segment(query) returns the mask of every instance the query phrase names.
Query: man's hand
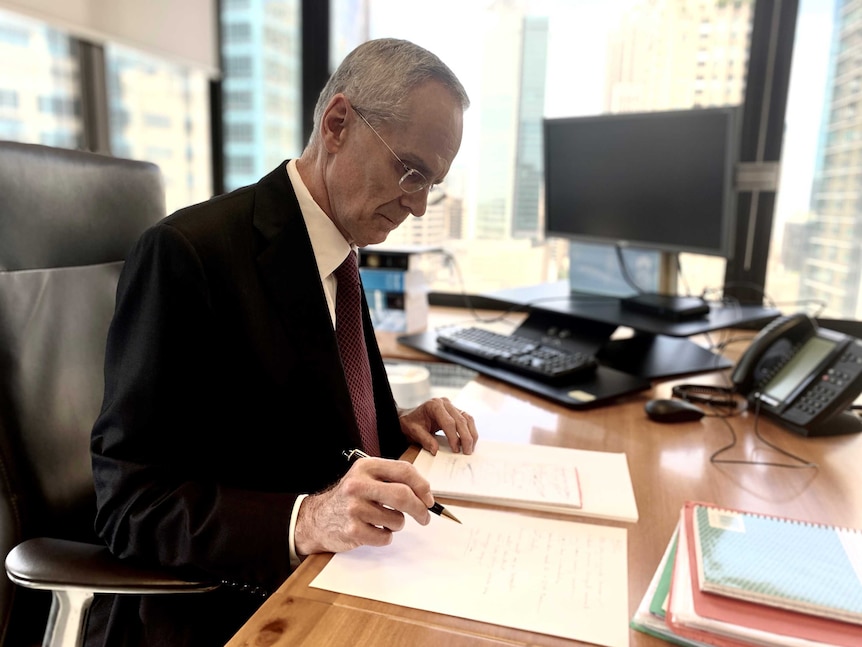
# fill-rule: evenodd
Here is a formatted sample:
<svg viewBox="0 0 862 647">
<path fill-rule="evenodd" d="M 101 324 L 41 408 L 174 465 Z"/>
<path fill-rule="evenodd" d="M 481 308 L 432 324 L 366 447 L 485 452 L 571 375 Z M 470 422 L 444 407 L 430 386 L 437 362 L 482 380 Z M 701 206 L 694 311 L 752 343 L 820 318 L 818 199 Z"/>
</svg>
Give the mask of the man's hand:
<svg viewBox="0 0 862 647">
<path fill-rule="evenodd" d="M 404 528 L 405 514 L 411 515 L 419 524 L 426 525 L 431 521 L 428 509 L 434 502 L 428 481 L 422 477 L 409 462 L 376 458 L 362 458 L 354 463 L 346 475 L 335 485 L 320 493 L 306 497 L 301 503 L 295 527 L 294 544 L 298 555 L 309 555 L 314 553 L 347 551 L 362 545 L 383 546 L 392 542 L 392 533 Z"/>
<path fill-rule="evenodd" d="M 400 413 L 400 419 L 402 431 L 406 437 L 434 455 L 436 455 L 439 445 L 434 435 L 439 430 L 443 431 L 453 452 L 462 452 L 466 454 L 472 454 L 478 438 L 475 422 L 471 415 L 459 409 L 445 398 L 434 398 L 413 409 Z"/>
</svg>

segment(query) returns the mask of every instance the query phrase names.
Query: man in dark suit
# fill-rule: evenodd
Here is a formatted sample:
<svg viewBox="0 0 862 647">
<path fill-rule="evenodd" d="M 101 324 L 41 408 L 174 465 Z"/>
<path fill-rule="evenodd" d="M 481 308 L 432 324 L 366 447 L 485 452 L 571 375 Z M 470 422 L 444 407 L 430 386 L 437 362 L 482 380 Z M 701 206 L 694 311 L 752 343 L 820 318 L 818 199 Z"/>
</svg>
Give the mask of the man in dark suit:
<svg viewBox="0 0 862 647">
<path fill-rule="evenodd" d="M 460 145 L 463 113 L 469 102 L 460 82 L 436 56 L 408 42 L 386 39 L 365 43 L 347 57 L 322 92 L 315 113 L 315 130 L 301 158 L 282 164 L 256 184 L 175 213 L 144 234 L 127 261 L 118 290 L 116 311 L 107 344 L 105 400 L 91 440 L 98 508 L 95 528 L 116 555 L 172 566 L 225 584 L 209 594 L 98 599 L 90 618 L 89 644 L 222 645 L 306 555 L 389 543 L 408 515 L 426 525 L 433 500 L 429 485 L 409 463 L 396 460 L 412 441 L 433 452 L 441 429 L 453 449 L 471 453 L 478 437 L 473 419 L 446 399 L 433 399 L 410 412 L 396 410 L 364 300 L 362 311 L 368 366 L 365 377 L 371 390 L 380 458 L 362 459 L 349 466 L 341 453 L 362 442 L 337 340 L 336 299 L 340 288 L 333 272 L 358 247 L 380 242 L 410 215 L 423 216 L 429 190 L 444 178 Z"/>
</svg>

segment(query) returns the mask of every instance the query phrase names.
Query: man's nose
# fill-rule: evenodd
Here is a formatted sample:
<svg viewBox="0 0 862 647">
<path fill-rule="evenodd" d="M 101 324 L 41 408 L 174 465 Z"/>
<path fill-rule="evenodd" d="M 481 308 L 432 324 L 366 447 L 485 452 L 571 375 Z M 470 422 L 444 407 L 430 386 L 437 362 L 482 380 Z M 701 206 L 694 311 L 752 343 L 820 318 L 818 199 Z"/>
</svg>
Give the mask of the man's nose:
<svg viewBox="0 0 862 647">
<path fill-rule="evenodd" d="M 413 193 L 403 193 L 401 201 L 401 204 L 410 210 L 410 213 L 416 217 L 421 217 L 426 212 L 430 187 L 426 187 Z"/>
</svg>

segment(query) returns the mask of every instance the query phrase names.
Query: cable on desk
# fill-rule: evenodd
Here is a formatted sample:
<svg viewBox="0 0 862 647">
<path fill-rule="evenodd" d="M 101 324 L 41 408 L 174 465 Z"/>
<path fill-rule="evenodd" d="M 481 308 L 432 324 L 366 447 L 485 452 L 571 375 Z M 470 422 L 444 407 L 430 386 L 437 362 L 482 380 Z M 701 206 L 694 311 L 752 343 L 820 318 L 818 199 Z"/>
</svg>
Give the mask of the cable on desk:
<svg viewBox="0 0 862 647">
<path fill-rule="evenodd" d="M 781 463 L 769 461 L 756 461 L 745 459 L 719 459 L 718 456 L 736 446 L 737 442 L 737 436 L 733 426 L 726 420 L 731 415 L 717 415 L 731 432 L 732 440 L 729 444 L 714 452 L 710 457 L 710 462 L 714 464 L 734 464 L 757 465 L 795 469 L 819 468 L 818 464 L 807 460 L 779 447 L 762 436 L 759 426 L 760 412 L 760 404 L 758 400 L 754 413 L 754 424 L 755 436 L 763 443 L 772 449 L 798 463 Z"/>
<path fill-rule="evenodd" d="M 736 414 L 742 413 L 747 407 L 746 401 L 736 397 L 733 388 L 729 386 L 723 387 L 719 386 L 691 384 L 682 384 L 672 387 L 672 394 L 676 397 L 693 403 L 709 405 L 711 407 L 732 407 L 737 409 Z"/>
<path fill-rule="evenodd" d="M 767 306 L 777 310 L 781 310 L 780 306 L 793 306 L 797 308 L 800 306 L 813 306 L 812 319 L 821 315 L 828 305 L 826 302 L 820 299 L 805 299 L 781 302 L 775 300 L 765 291 L 763 287 L 753 282 L 741 281 L 727 283 L 719 288 L 707 288 L 703 290 L 702 298 L 706 299 L 708 293 L 715 292 L 720 292 L 722 295 L 720 302 L 725 303 L 732 302 L 740 306 L 738 299 L 724 295 L 724 291 L 728 288 L 743 288 L 759 294 Z"/>
<path fill-rule="evenodd" d="M 747 402 L 744 398 L 741 402 L 737 397 L 735 386 L 730 382 L 729 373 L 722 373 L 724 381 L 724 386 L 693 384 L 680 384 L 673 387 L 672 392 L 674 396 L 698 404 L 704 404 L 714 407 L 731 407 L 738 408 L 737 414 L 745 411 L 747 407 Z M 750 342 L 753 336 L 737 337 L 731 337 L 727 333 L 723 334 L 724 339 L 718 343 L 714 343 L 711 333 L 707 331 L 705 335 L 709 343 L 708 349 L 715 352 L 716 369 L 719 369 L 719 361 L 725 358 L 725 351 L 730 344 L 741 342 Z"/>
<path fill-rule="evenodd" d="M 714 464 L 741 464 L 793 468 L 818 468 L 817 464 L 795 455 L 764 438 L 759 428 L 760 410 L 760 403 L 758 399 L 754 412 L 754 424 L 755 436 L 765 445 L 798 463 L 793 464 L 764 461 L 754 461 L 746 459 L 721 459 L 717 457 L 736 446 L 738 441 L 735 430 L 728 419 L 740 415 L 749 409 L 747 399 L 738 397 L 735 386 L 730 383 L 728 375 L 724 374 L 726 386 L 687 384 L 680 384 L 673 387 L 672 392 L 674 396 L 690 402 L 706 405 L 713 413 L 707 415 L 721 420 L 731 433 L 732 441 L 727 445 L 715 451 L 710 457 L 710 462 Z M 750 336 L 741 338 L 728 338 L 718 345 L 714 346 L 721 354 L 729 344 L 741 341 L 750 341 Z M 733 406 L 732 412 L 726 410 Z"/>
</svg>

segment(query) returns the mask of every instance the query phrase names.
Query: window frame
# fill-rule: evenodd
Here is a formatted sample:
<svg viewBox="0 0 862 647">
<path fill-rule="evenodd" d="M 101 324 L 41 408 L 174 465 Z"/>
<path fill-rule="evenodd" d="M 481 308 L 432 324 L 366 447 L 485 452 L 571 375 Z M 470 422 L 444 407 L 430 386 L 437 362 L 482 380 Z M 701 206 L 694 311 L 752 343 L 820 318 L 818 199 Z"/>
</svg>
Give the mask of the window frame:
<svg viewBox="0 0 862 647">
<path fill-rule="evenodd" d="M 742 161 L 748 170 L 777 168 L 780 161 L 792 56 L 799 0 L 756 0 L 748 60 L 741 143 Z M 769 184 L 762 184 L 738 192 L 737 237 L 734 258 L 727 263 L 725 274 L 725 294 L 745 303 L 763 304 L 777 187 Z M 313 112 L 318 95 L 330 75 L 330 0 L 301 0 L 300 17 L 302 72 L 302 130 L 304 141 L 308 141 L 313 125 Z M 104 46 L 72 35 L 79 47 L 81 112 L 83 119 L 83 149 L 110 154 L 109 121 Z M 217 78 L 210 80 L 211 175 L 213 194 L 224 193 L 224 155 L 225 135 L 222 122 L 224 103 L 221 81 Z M 222 57 L 223 34 L 217 33 L 216 44 Z M 215 0 L 218 16 L 227 0 Z"/>
</svg>

